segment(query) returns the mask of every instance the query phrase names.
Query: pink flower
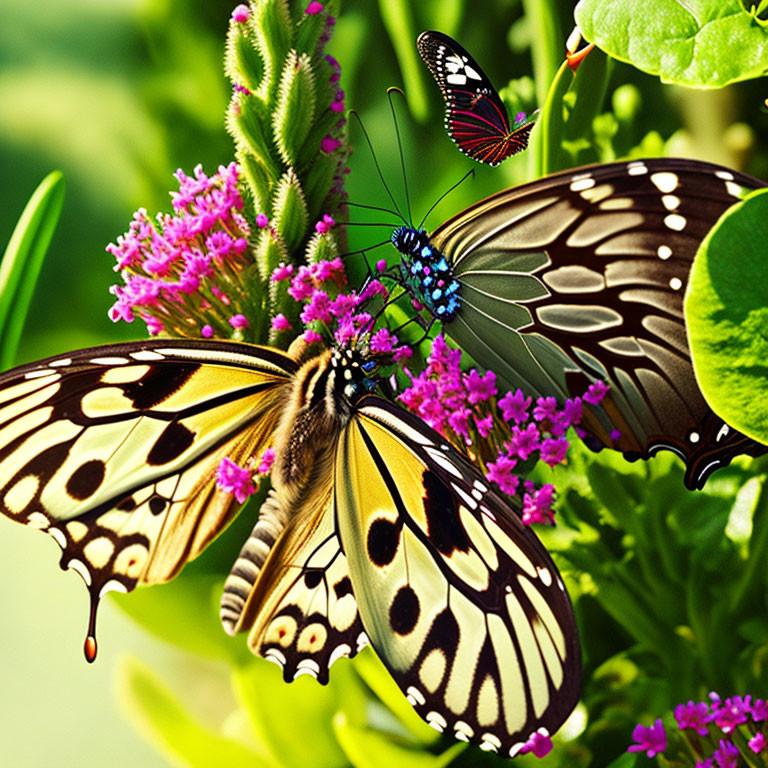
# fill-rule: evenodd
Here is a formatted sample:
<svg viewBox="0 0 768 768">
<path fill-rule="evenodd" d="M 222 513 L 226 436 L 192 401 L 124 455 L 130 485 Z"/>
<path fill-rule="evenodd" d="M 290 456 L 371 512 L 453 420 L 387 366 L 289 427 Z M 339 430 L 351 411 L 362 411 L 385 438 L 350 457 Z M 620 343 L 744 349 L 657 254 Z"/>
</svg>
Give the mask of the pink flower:
<svg viewBox="0 0 768 768">
<path fill-rule="evenodd" d="M 252 481 L 251 471 L 240 467 L 229 459 L 225 457 L 221 461 L 216 471 L 216 478 L 217 486 L 223 491 L 234 495 L 238 503 L 244 503 L 247 497 L 255 493 L 256 489 Z"/>
<path fill-rule="evenodd" d="M 372 335 L 370 341 L 370 350 L 375 354 L 391 353 L 397 341 L 397 337 L 391 334 L 389 330 L 385 328 L 381 328 Z"/>
<path fill-rule="evenodd" d="M 403 345 L 398 347 L 394 350 L 393 357 L 393 363 L 399 363 L 403 360 L 408 359 L 413 356 L 413 351 L 411 347 L 407 345 Z"/>
<path fill-rule="evenodd" d="M 644 751 L 650 759 L 661 753 L 666 749 L 667 745 L 666 735 L 663 724 L 659 717 L 651 727 L 645 727 L 638 724 L 633 731 L 633 738 L 636 743 L 627 748 L 627 752 L 639 752 Z"/>
<path fill-rule="evenodd" d="M 256 217 L 256 223 L 259 228 L 265 228 L 269 225 L 269 221 L 267 216 L 263 213 L 259 213 Z"/>
<path fill-rule="evenodd" d="M 755 754 L 759 754 L 761 752 L 765 749 L 766 742 L 766 738 L 762 732 L 759 732 L 747 742 L 750 748 Z"/>
<path fill-rule="evenodd" d="M 282 262 L 274 269 L 269 279 L 274 282 L 278 282 L 288 278 L 294 273 L 294 264 L 289 264 L 287 265 Z"/>
<path fill-rule="evenodd" d="M 275 459 L 275 452 L 273 448 L 268 448 L 263 452 L 256 470 L 257 474 L 266 474 L 270 472 Z"/>
<path fill-rule="evenodd" d="M 324 6 L 320 2 L 314 1 L 310 2 L 305 11 L 305 15 L 316 15 L 320 13 L 324 10 Z"/>
<path fill-rule="evenodd" d="M 510 455 L 514 454 L 521 460 L 525 461 L 532 453 L 539 449 L 540 445 L 540 434 L 538 429 L 535 424 L 529 424 L 525 429 L 521 429 L 518 425 L 513 426 L 511 439 L 505 445 Z"/>
<path fill-rule="evenodd" d="M 542 442 L 540 450 L 540 460 L 552 467 L 565 461 L 569 445 L 568 440 L 562 437 L 556 438 L 547 438 Z"/>
<path fill-rule="evenodd" d="M 309 344 L 316 343 L 322 341 L 322 336 L 317 332 L 313 330 L 309 329 L 302 334 L 302 338 L 304 339 L 305 343 Z"/>
<path fill-rule="evenodd" d="M 542 421 L 546 419 L 554 420 L 556 416 L 556 399 L 553 397 L 538 397 L 533 412 L 533 417 L 535 421 Z"/>
<path fill-rule="evenodd" d="M 727 699 L 715 708 L 712 718 L 717 726 L 726 734 L 732 733 L 737 726 L 747 722 L 747 716 L 751 711 L 751 695 L 746 697 L 736 696 Z"/>
<path fill-rule="evenodd" d="M 528 410 L 532 402 L 532 397 L 524 397 L 521 389 L 517 389 L 514 395 L 509 391 L 497 402 L 502 411 L 502 418 L 506 421 L 513 420 L 518 423 L 527 421 L 528 417 Z"/>
<path fill-rule="evenodd" d="M 554 496 L 554 486 L 551 484 L 545 484 L 538 490 L 532 489 L 532 483 L 526 482 L 526 488 L 530 489 L 529 492 L 524 494 L 523 501 L 522 522 L 528 525 L 537 524 L 554 524 L 554 514 L 552 507 Z"/>
<path fill-rule="evenodd" d="M 512 472 L 516 465 L 516 460 L 500 454 L 496 462 L 489 462 L 487 466 L 488 470 L 486 476 L 489 481 L 496 483 L 503 492 L 513 496 L 516 492 L 519 484 L 519 477 Z"/>
<path fill-rule="evenodd" d="M 472 369 L 469 374 L 464 376 L 464 381 L 468 394 L 468 400 L 470 404 L 475 404 L 479 402 L 485 401 L 496 395 L 497 391 L 496 384 L 496 375 L 491 371 L 487 371 L 482 377 L 476 369 Z"/>
<path fill-rule="evenodd" d="M 733 743 L 727 740 L 720 740 L 718 748 L 714 751 L 713 756 L 715 761 L 720 768 L 738 768 L 740 753 Z"/>
<path fill-rule="evenodd" d="M 610 432 L 609 437 L 612 443 L 616 443 L 620 440 L 622 435 L 621 431 L 615 429 Z"/>
<path fill-rule="evenodd" d="M 330 135 L 326 135 L 321 142 L 321 149 L 324 153 L 329 154 L 335 151 L 341 144 L 339 140 L 335 138 Z"/>
<path fill-rule="evenodd" d="M 331 110 L 338 113 L 344 111 L 345 105 L 343 99 L 338 101 L 333 101 L 330 106 Z"/>
<path fill-rule="evenodd" d="M 680 729 L 690 729 L 694 730 L 701 736 L 708 736 L 708 730 L 707 723 L 709 719 L 709 706 L 704 702 L 695 703 L 690 701 L 686 704 L 679 704 L 674 711 L 674 716 Z"/>
<path fill-rule="evenodd" d="M 249 327 L 249 321 L 244 315 L 240 314 L 235 314 L 229 318 L 229 322 L 232 327 L 236 329 L 240 329 Z"/>
<path fill-rule="evenodd" d="M 204 338 L 211 338 L 213 335 L 213 329 L 210 325 L 206 324 L 201 329 L 201 336 Z"/>
<path fill-rule="evenodd" d="M 587 402 L 593 405 L 598 405 L 606 395 L 610 388 L 602 381 L 598 380 L 591 384 L 582 399 Z"/>
<path fill-rule="evenodd" d="M 309 303 L 303 309 L 300 316 L 301 320 L 305 325 L 317 320 L 327 323 L 331 322 L 332 318 L 329 298 L 327 292 L 320 290 L 315 290 Z"/>
<path fill-rule="evenodd" d="M 378 272 L 382 272 L 386 270 L 388 265 L 387 266 L 387 261 L 384 259 L 380 259 L 382 260 L 377 261 L 375 267 Z"/>
<path fill-rule="evenodd" d="M 273 317 L 271 324 L 272 329 L 279 331 L 290 330 L 292 326 L 288 320 L 282 312 Z"/>
<path fill-rule="evenodd" d="M 469 420 L 472 413 L 470 410 L 465 407 L 460 407 L 460 408 L 451 412 L 448 417 L 448 425 L 456 434 L 465 438 L 469 437 L 468 425 L 469 427 Z"/>
<path fill-rule="evenodd" d="M 551 739 L 548 734 L 537 731 L 533 733 L 525 744 L 521 748 L 519 754 L 526 754 L 532 752 L 536 758 L 543 758 L 551 751 L 553 747 Z"/>
<path fill-rule="evenodd" d="M 476 415 L 475 417 L 475 421 L 479 434 L 483 439 L 487 438 L 493 429 L 493 418 L 492 414 L 488 414 L 487 416 L 480 418 Z"/>
<path fill-rule="evenodd" d="M 239 4 L 233 11 L 231 17 L 236 23 L 245 23 L 248 19 L 249 14 L 249 10 L 248 6 L 244 4 Z"/>
</svg>

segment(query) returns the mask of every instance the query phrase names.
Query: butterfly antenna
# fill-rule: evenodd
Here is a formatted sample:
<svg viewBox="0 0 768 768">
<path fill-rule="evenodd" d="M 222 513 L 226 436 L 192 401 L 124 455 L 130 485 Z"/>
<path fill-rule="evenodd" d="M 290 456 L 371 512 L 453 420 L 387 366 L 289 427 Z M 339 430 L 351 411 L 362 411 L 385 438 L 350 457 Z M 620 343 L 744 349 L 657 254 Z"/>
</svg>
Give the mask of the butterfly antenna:
<svg viewBox="0 0 768 768">
<path fill-rule="evenodd" d="M 419 229 L 422 229 L 425 222 L 429 215 L 444 198 L 459 186 L 469 177 L 474 176 L 475 170 L 471 168 L 462 178 L 442 194 L 429 209 L 419 224 Z"/>
<path fill-rule="evenodd" d="M 393 205 L 396 215 L 408 226 L 409 224 L 401 213 L 394 196 L 385 179 L 372 143 L 359 115 L 355 110 L 350 110 L 350 114 L 356 119 L 363 133 L 367 143 L 380 179 Z"/>
<path fill-rule="evenodd" d="M 408 223 L 412 228 L 412 215 L 405 163 L 400 131 L 393 99 L 393 94 L 398 93 L 405 99 L 405 93 L 400 89 L 396 87 L 390 87 L 387 92 L 391 112 L 397 139 L 402 175 L 406 201 L 406 205 L 408 216 Z"/>
<path fill-rule="evenodd" d="M 356 203 L 348 201 L 344 201 L 344 205 L 356 207 L 365 209 L 388 213 L 394 215 L 398 215 L 397 212 L 387 208 L 365 204 Z"/>
</svg>

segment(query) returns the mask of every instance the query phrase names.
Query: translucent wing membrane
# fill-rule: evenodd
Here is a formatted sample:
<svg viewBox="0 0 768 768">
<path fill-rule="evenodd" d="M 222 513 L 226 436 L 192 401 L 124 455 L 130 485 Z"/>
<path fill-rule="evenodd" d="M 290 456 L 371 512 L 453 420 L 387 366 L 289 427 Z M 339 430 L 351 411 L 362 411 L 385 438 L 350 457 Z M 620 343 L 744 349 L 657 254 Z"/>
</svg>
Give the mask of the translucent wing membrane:
<svg viewBox="0 0 768 768">
<path fill-rule="evenodd" d="M 366 397 L 340 441 L 335 470 L 336 518 L 363 624 L 372 644 L 417 712 L 436 729 L 512 757 L 535 730 L 543 728 L 552 734 L 568 716 L 579 696 L 580 654 L 573 612 L 560 575 L 539 541 L 489 488 L 472 464 L 418 419 L 378 398 Z"/>
<path fill-rule="evenodd" d="M 474 205 L 439 227 L 431 237 L 432 245 L 446 256 L 460 285 L 461 309 L 445 331 L 480 363 L 498 374 L 504 387 L 517 387 L 539 394 L 579 395 L 594 378 L 606 380 L 612 388 L 603 411 L 588 413 L 585 424 L 596 443 L 620 449 L 629 458 L 647 458 L 661 448 L 675 451 L 687 464 L 686 485 L 700 489 L 711 472 L 740 453 L 759 454 L 766 449 L 731 429 L 708 408 L 694 378 L 681 306 L 690 267 L 700 243 L 722 213 L 746 191 L 765 185 L 759 180 L 709 164 L 685 160 L 659 159 L 591 166 L 562 173 L 499 193 Z"/>
<path fill-rule="evenodd" d="M 282 407 L 282 395 L 296 367 L 290 358 L 274 350 L 230 343 L 153 340 L 86 349 L 18 368 L 0 376 L 0 512 L 16 521 L 45 531 L 64 549 L 60 565 L 80 573 L 91 593 L 91 615 L 87 656 L 95 656 L 94 624 L 98 600 L 108 590 L 131 591 L 139 582 L 154 583 L 169 580 L 222 530 L 236 509 L 230 495 L 218 493 L 213 480 L 216 467 L 223 456 L 244 460 L 271 439 Z"/>
<path fill-rule="evenodd" d="M 534 123 L 530 121 L 512 130 L 505 106 L 489 79 L 468 52 L 453 39 L 442 33 L 434 31 L 422 32 L 417 42 L 418 51 L 440 88 L 446 106 L 445 123 L 447 132 L 462 152 L 476 161 L 495 166 L 510 156 L 525 149 Z"/>
</svg>

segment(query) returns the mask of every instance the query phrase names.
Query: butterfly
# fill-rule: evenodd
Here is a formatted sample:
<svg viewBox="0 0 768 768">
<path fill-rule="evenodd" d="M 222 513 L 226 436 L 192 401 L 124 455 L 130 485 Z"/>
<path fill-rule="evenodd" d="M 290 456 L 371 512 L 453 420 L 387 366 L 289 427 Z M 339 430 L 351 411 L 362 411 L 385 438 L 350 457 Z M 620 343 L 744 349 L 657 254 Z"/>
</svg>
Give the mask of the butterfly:
<svg viewBox="0 0 768 768">
<path fill-rule="evenodd" d="M 449 135 L 463 153 L 477 161 L 495 167 L 512 155 L 526 149 L 534 122 L 526 119 L 524 114 L 511 126 L 507 110 L 499 95 L 486 75 L 466 50 L 450 37 L 437 31 L 425 31 L 417 38 L 417 49 L 441 90 L 446 105 L 445 126 Z"/>
<path fill-rule="evenodd" d="M 601 379 L 612 387 L 601 409 L 587 409 L 582 424 L 588 446 L 620 449 L 628 460 L 647 459 L 662 448 L 675 452 L 686 464 L 685 483 L 688 488 L 702 488 L 710 474 L 739 454 L 761 455 L 767 449 L 731 428 L 710 409 L 699 389 L 692 369 L 683 314 L 683 296 L 696 249 L 722 213 L 747 191 L 765 186 L 763 181 L 715 165 L 683 159 L 649 159 L 590 166 L 566 171 L 498 193 L 467 208 L 430 233 L 410 226 L 397 227 L 391 238 L 402 258 L 393 275 L 443 325 L 444 331 L 478 363 L 496 373 L 503 388 L 522 388 L 526 393 L 564 398 L 582 394 L 593 380 Z"/>
<path fill-rule="evenodd" d="M 373 393 L 376 363 L 354 346 L 327 349 L 305 361 L 271 348 L 221 341 L 154 339 L 81 350 L 19 367 L 0 375 L 0 512 L 13 520 L 48 533 L 62 549 L 61 567 L 81 574 L 92 601 L 85 650 L 90 661 L 96 656 L 95 626 L 97 606 L 105 593 L 170 580 L 224 528 L 238 509 L 233 497 L 216 487 L 215 471 L 224 456 L 240 464 L 273 446 L 272 489 L 224 587 L 220 616 L 227 632 L 247 632 L 250 649 L 281 666 L 286 681 L 307 673 L 326 684 L 332 663 L 371 644 L 417 712 L 433 727 L 488 750 L 514 755 L 534 731 L 555 732 L 576 704 L 580 685 L 580 652 L 574 614 L 560 574 L 543 546 L 465 456 L 415 416 Z"/>
</svg>

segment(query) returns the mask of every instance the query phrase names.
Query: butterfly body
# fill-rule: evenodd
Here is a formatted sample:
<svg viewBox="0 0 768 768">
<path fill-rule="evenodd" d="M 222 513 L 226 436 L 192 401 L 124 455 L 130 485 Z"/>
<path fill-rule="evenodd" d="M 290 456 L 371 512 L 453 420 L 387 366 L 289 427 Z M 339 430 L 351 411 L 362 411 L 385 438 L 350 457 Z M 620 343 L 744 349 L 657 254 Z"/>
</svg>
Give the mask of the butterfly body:
<svg viewBox="0 0 768 768">
<path fill-rule="evenodd" d="M 628 459 L 648 458 L 662 448 L 674 451 L 686 462 L 686 485 L 700 489 L 713 471 L 740 453 L 757 455 L 766 449 L 733 430 L 711 411 L 698 388 L 690 361 L 682 304 L 690 267 L 698 247 L 719 216 L 746 191 L 764 186 L 764 182 L 708 163 L 673 159 L 651 159 L 578 168 L 501 192 L 475 204 L 438 227 L 429 237 L 420 235 L 419 244 L 444 257 L 453 279 L 460 285 L 454 296 L 456 311 L 442 318 L 445 332 L 483 367 L 494 370 L 502 387 L 563 399 L 583 394 L 590 382 L 601 379 L 612 387 L 602 409 L 586 409 L 584 423 L 590 445 L 620 449 Z M 431 310 L 423 283 L 412 278 L 403 283 L 418 301 Z M 401 270 L 409 274 L 413 261 L 413 250 L 401 251 Z"/>
<path fill-rule="evenodd" d="M 400 275 L 403 283 L 429 310 L 435 317 L 447 322 L 453 319 L 460 306 L 458 296 L 459 284 L 454 278 L 450 266 L 443 255 L 432 244 L 428 234 L 424 230 L 401 226 L 394 231 L 391 239 L 393 244 L 403 257 L 400 264 Z"/>
<path fill-rule="evenodd" d="M 417 43 L 418 51 L 440 88 L 446 106 L 445 124 L 448 134 L 463 153 L 475 160 L 491 166 L 496 166 L 512 155 L 526 149 L 534 122 L 524 120 L 511 126 L 506 107 L 487 76 L 467 51 L 448 35 L 434 31 L 425 31 L 419 37 Z"/>
<path fill-rule="evenodd" d="M 86 653 L 93 658 L 96 608 L 105 591 L 168 580 L 222 530 L 238 508 L 232 496 L 215 487 L 216 468 L 224 456 L 243 466 L 270 446 L 275 451 L 270 495 L 225 584 L 220 617 L 228 633 L 247 632 L 249 648 L 280 666 L 287 681 L 306 674 L 327 683 L 331 665 L 371 644 L 418 713 L 434 727 L 502 754 L 515 755 L 535 730 L 556 731 L 579 697 L 580 657 L 575 619 L 561 576 L 539 540 L 521 523 L 518 513 L 492 491 L 472 463 L 419 419 L 372 393 L 376 363 L 354 349 L 328 350 L 302 364 L 278 350 L 226 342 L 158 339 L 73 352 L 0 374 L 0 513 L 48 533 L 63 550 L 61 565 L 79 572 L 92 598 Z"/>
</svg>

